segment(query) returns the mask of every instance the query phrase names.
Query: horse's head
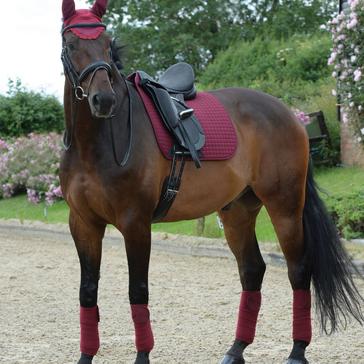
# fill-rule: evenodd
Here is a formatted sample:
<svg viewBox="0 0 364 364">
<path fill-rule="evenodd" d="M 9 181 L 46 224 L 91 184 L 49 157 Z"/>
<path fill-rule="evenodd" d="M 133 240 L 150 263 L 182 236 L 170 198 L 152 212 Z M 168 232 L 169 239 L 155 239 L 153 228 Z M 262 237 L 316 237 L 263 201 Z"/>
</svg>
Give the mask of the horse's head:
<svg viewBox="0 0 364 364">
<path fill-rule="evenodd" d="M 91 9 L 76 10 L 74 0 L 63 0 L 62 11 L 63 9 L 63 22 L 62 35 L 63 39 L 62 60 L 64 66 L 65 74 L 73 89 L 74 98 L 78 100 L 82 100 L 87 97 L 91 112 L 94 117 L 101 118 L 107 118 L 111 116 L 115 107 L 116 99 L 112 86 L 111 45 L 111 39 L 104 31 L 106 26 L 100 21 L 106 10 L 107 0 L 97 0 Z"/>
</svg>

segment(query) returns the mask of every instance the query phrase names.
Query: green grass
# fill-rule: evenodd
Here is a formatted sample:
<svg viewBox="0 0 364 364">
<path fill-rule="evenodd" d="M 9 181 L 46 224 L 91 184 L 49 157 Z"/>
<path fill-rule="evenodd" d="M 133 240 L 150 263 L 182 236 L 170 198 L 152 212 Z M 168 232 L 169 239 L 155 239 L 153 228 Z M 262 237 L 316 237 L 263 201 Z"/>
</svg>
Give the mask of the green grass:
<svg viewBox="0 0 364 364">
<path fill-rule="evenodd" d="M 0 200 L 0 219 L 38 220 L 49 223 L 67 223 L 68 219 L 68 208 L 65 202 L 59 202 L 46 208 L 44 203 L 38 205 L 34 205 L 28 202 L 26 196 L 22 195 L 7 199 Z M 356 168 L 326 168 L 315 170 L 315 178 L 319 185 L 330 195 L 344 195 L 349 192 L 363 188 L 364 174 L 364 170 Z M 153 225 L 153 231 L 190 235 L 196 235 L 196 220 L 171 223 L 163 223 Z M 277 241 L 275 233 L 266 210 L 263 208 L 258 216 L 256 232 L 259 241 Z M 206 217 L 204 236 L 209 237 L 223 237 L 223 231 L 219 229 L 216 220 L 216 214 Z M 324 200 L 326 196 L 324 192 L 322 196 Z"/>
<path fill-rule="evenodd" d="M 362 190 L 364 185 L 364 169 L 356 168 L 320 168 L 315 171 L 315 179 L 319 186 L 326 192 L 322 194 L 322 198 L 325 199 L 325 193 L 331 195 L 344 195 L 351 192 Z"/>
<path fill-rule="evenodd" d="M 50 223 L 68 223 L 68 207 L 64 201 L 58 202 L 51 206 L 47 206 L 43 203 L 38 204 L 36 205 L 28 202 L 26 195 L 20 195 L 12 198 L 0 200 L 0 219 L 17 219 L 21 221 L 26 220 L 37 220 Z"/>
</svg>

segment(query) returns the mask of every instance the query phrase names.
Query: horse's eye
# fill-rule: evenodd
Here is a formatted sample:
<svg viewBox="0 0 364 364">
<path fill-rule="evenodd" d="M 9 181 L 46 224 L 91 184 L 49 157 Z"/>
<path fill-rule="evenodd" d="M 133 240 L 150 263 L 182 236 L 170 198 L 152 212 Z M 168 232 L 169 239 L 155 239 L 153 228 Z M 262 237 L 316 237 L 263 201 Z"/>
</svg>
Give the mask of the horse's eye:
<svg viewBox="0 0 364 364">
<path fill-rule="evenodd" d="M 67 45 L 67 49 L 72 52 L 73 50 L 74 52 L 75 48 L 74 44 L 70 43 L 68 44 Z"/>
</svg>

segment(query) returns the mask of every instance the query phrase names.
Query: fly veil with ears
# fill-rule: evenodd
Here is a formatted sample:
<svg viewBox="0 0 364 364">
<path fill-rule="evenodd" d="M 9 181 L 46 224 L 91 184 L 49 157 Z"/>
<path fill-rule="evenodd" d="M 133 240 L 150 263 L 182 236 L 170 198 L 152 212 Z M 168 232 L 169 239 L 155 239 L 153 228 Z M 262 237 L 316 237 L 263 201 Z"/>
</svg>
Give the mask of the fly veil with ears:
<svg viewBox="0 0 364 364">
<path fill-rule="evenodd" d="M 110 78 L 112 69 L 110 64 L 104 61 L 97 61 L 86 66 L 82 71 L 78 72 L 73 65 L 68 52 L 65 42 L 64 34 L 69 31 L 79 38 L 89 40 L 97 39 L 102 34 L 106 28 L 106 26 L 102 21 L 102 16 L 105 14 L 108 0 L 96 0 L 91 9 L 82 9 L 76 10 L 74 0 L 63 0 L 62 8 L 63 16 L 62 36 L 63 40 L 63 45 L 61 58 L 65 69 L 65 73 L 71 82 L 75 97 L 79 100 L 83 100 L 87 96 L 80 84 L 91 74 L 94 75 L 98 70 L 103 69 L 107 71 Z"/>
<path fill-rule="evenodd" d="M 112 65 L 104 61 L 97 61 L 90 64 L 80 71 L 76 70 L 71 60 L 64 36 L 66 32 L 71 32 L 80 39 L 89 40 L 97 39 L 106 29 L 106 25 L 102 22 L 102 18 L 105 13 L 107 8 L 108 0 L 97 0 L 90 9 L 82 9 L 76 10 L 74 0 L 63 0 L 62 6 L 63 20 L 62 32 L 63 44 L 61 57 L 64 68 L 65 74 L 72 85 L 73 93 L 73 106 L 71 125 L 71 130 L 66 129 L 63 140 L 65 149 L 69 150 L 71 146 L 76 122 L 78 109 L 76 103 L 88 97 L 88 96 L 80 84 L 90 76 L 89 85 L 98 70 L 106 70 L 111 81 L 112 79 Z M 120 162 L 116 152 L 116 143 L 113 131 L 112 121 L 110 124 L 113 152 L 116 163 L 123 168 L 129 159 L 132 142 L 132 99 L 130 93 L 129 87 L 124 76 L 120 78 L 124 81 L 129 100 L 129 107 L 128 126 L 129 130 L 128 143 L 128 147 L 123 158 Z M 114 54 L 113 48 L 114 40 L 110 50 L 111 54 L 110 57 L 116 68 L 119 69 L 118 60 Z"/>
</svg>

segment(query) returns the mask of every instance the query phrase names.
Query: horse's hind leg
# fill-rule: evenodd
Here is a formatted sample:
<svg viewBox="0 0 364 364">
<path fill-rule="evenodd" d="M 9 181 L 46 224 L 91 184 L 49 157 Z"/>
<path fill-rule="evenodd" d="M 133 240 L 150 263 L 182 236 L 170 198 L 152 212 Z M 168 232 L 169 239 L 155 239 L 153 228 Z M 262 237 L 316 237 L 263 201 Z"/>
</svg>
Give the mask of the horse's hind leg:
<svg viewBox="0 0 364 364">
<path fill-rule="evenodd" d="M 221 364 L 240 364 L 244 363 L 243 352 L 246 347 L 253 342 L 257 320 L 261 302 L 261 287 L 266 267 L 260 252 L 255 233 L 255 227 L 256 217 L 261 207 L 261 203 L 251 190 L 242 197 L 233 203 L 227 211 L 220 211 L 219 214 L 224 226 L 225 235 L 229 245 L 236 259 L 243 291 L 242 291 L 237 324 L 235 340 L 232 346 L 225 356 Z"/>
<path fill-rule="evenodd" d="M 308 363 L 305 357 L 305 349 L 310 343 L 312 334 L 311 321 L 311 295 L 310 291 L 311 273 L 311 267 L 309 262 L 305 253 L 303 230 L 303 214 L 305 190 L 305 180 L 302 174 L 298 174 L 294 183 L 281 181 L 281 186 L 276 191 L 276 193 L 270 193 L 267 198 L 260 196 L 270 216 L 283 252 L 287 261 L 288 273 L 289 278 L 293 292 L 293 348 L 288 360 L 287 364 L 304 364 Z"/>
<path fill-rule="evenodd" d="M 99 225 L 92 223 L 87 223 L 71 212 L 69 224 L 72 236 L 76 246 L 79 258 L 81 270 L 81 279 L 79 295 L 80 303 L 80 343 L 81 357 L 78 364 L 91 364 L 93 356 L 96 355 L 99 348 L 99 335 L 98 331 L 99 313 L 97 303 L 97 296 L 102 246 L 102 240 L 105 229 L 105 225 Z"/>
</svg>

